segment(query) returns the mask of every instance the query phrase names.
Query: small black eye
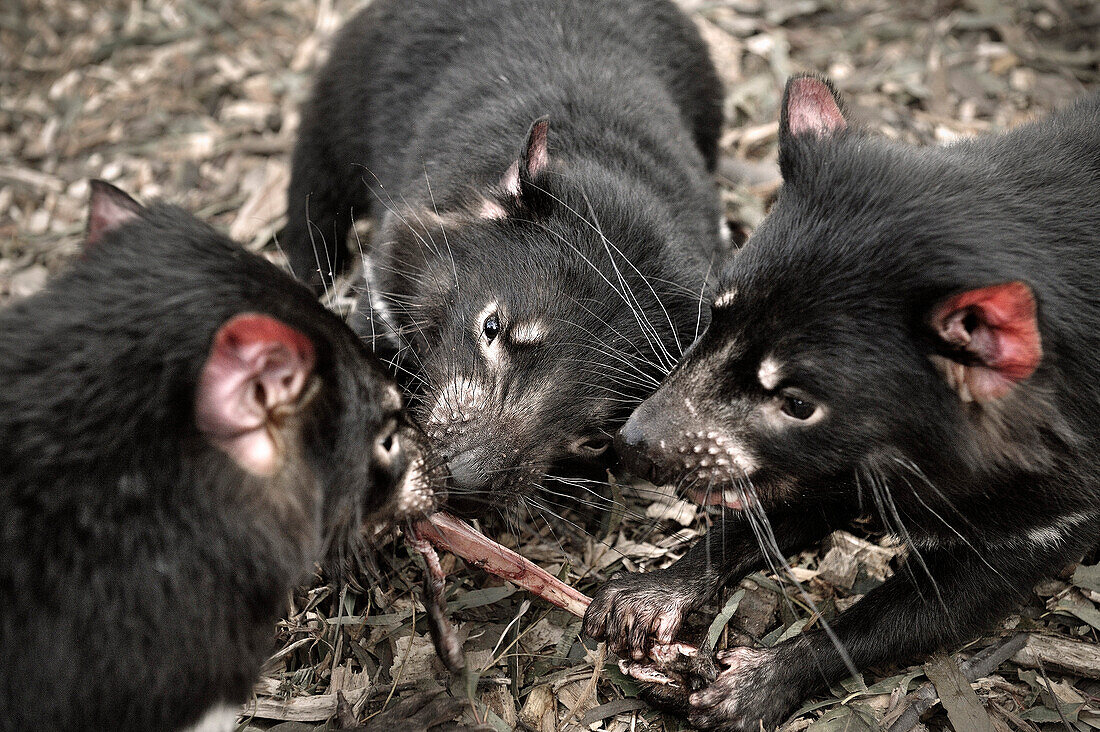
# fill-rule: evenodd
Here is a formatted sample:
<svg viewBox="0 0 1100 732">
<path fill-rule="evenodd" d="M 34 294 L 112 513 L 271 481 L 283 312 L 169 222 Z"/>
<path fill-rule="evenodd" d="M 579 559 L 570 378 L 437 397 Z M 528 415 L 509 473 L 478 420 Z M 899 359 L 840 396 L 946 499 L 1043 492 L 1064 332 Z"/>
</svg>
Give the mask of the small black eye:
<svg viewBox="0 0 1100 732">
<path fill-rule="evenodd" d="M 782 411 L 789 416 L 795 419 L 802 420 L 808 420 L 816 411 L 816 406 L 811 402 L 792 396 L 784 396 L 782 399 Z"/>
<path fill-rule="evenodd" d="M 498 316 L 495 313 L 487 316 L 483 324 L 483 331 L 488 342 L 491 343 L 498 335 L 500 331 L 500 325 Z"/>
</svg>

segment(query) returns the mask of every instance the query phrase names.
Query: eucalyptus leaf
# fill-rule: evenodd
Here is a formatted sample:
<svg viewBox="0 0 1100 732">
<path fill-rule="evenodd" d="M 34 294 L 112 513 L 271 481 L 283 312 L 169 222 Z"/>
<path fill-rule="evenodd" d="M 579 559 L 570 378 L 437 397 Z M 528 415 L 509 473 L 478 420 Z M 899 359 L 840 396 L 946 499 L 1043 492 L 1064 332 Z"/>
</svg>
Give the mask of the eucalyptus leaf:
<svg viewBox="0 0 1100 732">
<path fill-rule="evenodd" d="M 706 649 L 712 652 L 722 632 L 722 631 L 733 616 L 745 594 L 744 588 L 737 590 L 727 601 L 710 626 L 707 636 Z"/>
<path fill-rule="evenodd" d="M 1087 623 L 1095 629 L 1100 630 L 1100 611 L 1090 603 L 1074 604 L 1060 603 L 1054 608 L 1055 612 L 1071 615 Z"/>
<path fill-rule="evenodd" d="M 879 727 L 874 718 L 862 710 L 858 710 L 850 706 L 841 706 L 828 712 L 809 726 L 805 732 L 877 732 Z"/>
<path fill-rule="evenodd" d="M 1081 588 L 1090 590 L 1100 592 L 1100 564 L 1094 565 L 1081 565 L 1077 567 L 1073 573 L 1071 580 L 1074 585 Z"/>
<path fill-rule="evenodd" d="M 460 610 L 479 607 L 494 604 L 508 597 L 517 592 L 517 588 L 510 584 L 501 586 L 469 591 L 458 596 L 446 606 L 448 615 Z"/>
</svg>

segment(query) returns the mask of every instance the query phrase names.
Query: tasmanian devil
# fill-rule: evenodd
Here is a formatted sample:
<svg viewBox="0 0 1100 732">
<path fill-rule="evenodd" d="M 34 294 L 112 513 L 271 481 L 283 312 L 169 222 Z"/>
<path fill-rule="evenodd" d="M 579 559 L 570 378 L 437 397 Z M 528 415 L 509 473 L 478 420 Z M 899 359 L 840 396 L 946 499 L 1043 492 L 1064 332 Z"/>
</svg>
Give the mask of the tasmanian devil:
<svg viewBox="0 0 1100 732">
<path fill-rule="evenodd" d="M 176 207 L 161 203 L 144 208 L 116 188 L 95 181 L 83 255 L 40 293 L 0 311 L 0 669 L 0 729 L 183 729 L 226 704 L 229 730 L 237 707 L 249 697 L 289 590 L 308 571 L 326 543 L 345 547 L 373 521 L 430 509 L 434 474 L 414 428 L 403 415 L 398 389 L 354 333 L 291 277 Z"/>
<path fill-rule="evenodd" d="M 968 640 L 1003 616 L 1043 576 L 1078 558 L 1097 539 L 1100 470 L 1100 202 L 1100 97 L 1092 96 L 1046 119 L 1000 135 L 933 148 L 916 148 L 848 127 L 839 97 L 827 81 L 804 75 L 788 82 L 781 111 L 780 164 L 785 183 L 771 214 L 720 275 L 709 328 L 659 390 L 636 410 L 620 432 L 621 448 L 633 470 L 690 489 L 701 502 L 730 508 L 703 540 L 667 570 L 626 577 L 603 586 L 586 614 L 586 632 L 637 658 L 676 635 L 683 617 L 726 581 L 774 563 L 866 510 L 909 546 L 904 569 L 830 623 L 838 644 L 817 629 L 768 649 L 736 648 L 718 656 L 726 668 L 716 682 L 691 696 L 691 720 L 699 726 L 741 730 L 777 724 L 804 698 L 857 668 L 899 661 Z"/>
<path fill-rule="evenodd" d="M 544 475 L 599 462 L 615 431 L 696 335 L 709 259 L 721 247 L 718 200 L 712 178 L 721 118 L 721 89 L 704 44 L 689 20 L 669 0 L 467 0 L 378 0 L 345 26 L 305 108 L 288 197 L 288 223 L 281 241 L 297 274 L 320 283 L 342 264 L 352 218 L 371 212 L 376 222 L 356 329 L 378 349 L 396 357 L 415 396 L 413 411 L 448 460 L 455 495 L 496 501 L 543 484 Z"/>
</svg>

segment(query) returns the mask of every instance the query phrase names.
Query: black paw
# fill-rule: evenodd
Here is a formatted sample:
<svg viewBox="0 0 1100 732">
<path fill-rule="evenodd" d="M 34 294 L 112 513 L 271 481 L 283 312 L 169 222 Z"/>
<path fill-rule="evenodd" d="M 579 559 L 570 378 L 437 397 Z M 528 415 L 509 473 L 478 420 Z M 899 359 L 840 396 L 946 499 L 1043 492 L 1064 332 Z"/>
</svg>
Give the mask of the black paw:
<svg viewBox="0 0 1100 732">
<path fill-rule="evenodd" d="M 723 669 L 715 681 L 690 695 L 688 717 L 692 725 L 701 729 L 714 729 L 732 732 L 770 730 L 785 719 L 802 699 L 797 684 L 790 683 L 788 664 L 781 659 L 779 650 L 740 647 L 720 652 L 716 658 Z"/>
<path fill-rule="evenodd" d="M 645 658 L 653 646 L 670 644 L 676 636 L 686 615 L 705 601 L 708 593 L 702 592 L 667 569 L 645 573 L 624 575 L 614 578 L 598 590 L 584 617 L 584 632 L 594 639 L 606 641 L 610 649 L 621 656 L 638 660 Z"/>
<path fill-rule="evenodd" d="M 651 705 L 686 717 L 690 711 L 689 698 L 693 693 L 702 689 L 717 679 L 719 671 L 712 654 L 689 645 L 674 643 L 669 645 L 655 645 L 650 650 L 650 657 L 644 661 L 619 660 L 619 668 L 624 674 L 642 682 L 641 696 Z"/>
</svg>

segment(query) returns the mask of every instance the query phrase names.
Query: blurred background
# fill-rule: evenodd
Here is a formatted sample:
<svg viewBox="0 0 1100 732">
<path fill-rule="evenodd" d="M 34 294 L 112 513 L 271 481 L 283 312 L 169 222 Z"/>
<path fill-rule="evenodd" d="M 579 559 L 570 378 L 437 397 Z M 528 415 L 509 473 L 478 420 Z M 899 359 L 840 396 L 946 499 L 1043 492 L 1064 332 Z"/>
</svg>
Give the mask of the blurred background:
<svg viewBox="0 0 1100 732">
<path fill-rule="evenodd" d="M 236 240 L 279 259 L 271 237 L 282 226 L 290 150 L 312 73 L 324 59 L 329 38 L 362 0 L 191 2 L 164 0 L 6 0 L 0 7 L 0 302 L 32 293 L 77 250 L 84 224 L 88 177 L 107 179 L 143 201 L 164 196 L 229 232 Z M 815 70 L 829 74 L 848 100 L 853 121 L 890 136 L 928 145 L 994 132 L 1047 112 L 1100 84 L 1100 3 L 1090 0 L 895 2 L 891 0 L 681 0 L 707 40 L 727 91 L 720 184 L 734 236 L 742 239 L 758 224 L 779 184 L 776 157 L 777 107 L 784 80 L 794 71 Z M 441 688 L 448 681 L 433 660 L 423 625 L 414 621 L 416 568 L 399 547 L 382 557 L 383 585 L 336 587 L 322 579 L 295 599 L 292 615 L 278 630 L 280 648 L 258 690 L 253 726 L 309 730 L 333 717 L 333 726 L 353 724 L 416 688 Z M 609 668 L 592 689 L 593 657 L 577 639 L 577 624 L 482 575 L 463 572 L 452 581 L 452 600 L 480 678 L 465 681 L 477 705 L 472 716 L 498 729 L 554 730 L 569 716 L 591 730 L 677 729 L 677 722 L 641 708 L 632 685 Z M 585 590 L 617 570 L 666 566 L 706 527 L 706 514 L 680 502 L 643 500 L 624 485 L 614 493 L 629 508 L 593 527 L 521 519 L 504 541 Z M 1028 665 L 1006 664 L 978 690 L 998 729 L 1098 729 L 1100 655 L 1093 645 L 1092 666 L 1057 670 L 1046 680 Z M 844 534 L 794 563 L 827 613 L 843 607 L 889 572 L 899 550 L 882 537 Z M 789 730 L 875 729 L 923 679 L 917 667 L 865 675 L 875 694 L 838 692 L 787 726 Z M 1031 606 L 1006 627 L 1040 627 L 1051 636 L 1095 641 L 1100 624 L 1100 588 L 1068 575 L 1039 588 Z M 718 642 L 773 641 L 806 625 L 808 613 L 780 601 L 788 588 L 774 578 L 758 576 L 745 582 L 737 604 L 717 599 L 730 622 Z M 924 720 L 931 729 L 951 728 L 941 712 Z"/>
</svg>

